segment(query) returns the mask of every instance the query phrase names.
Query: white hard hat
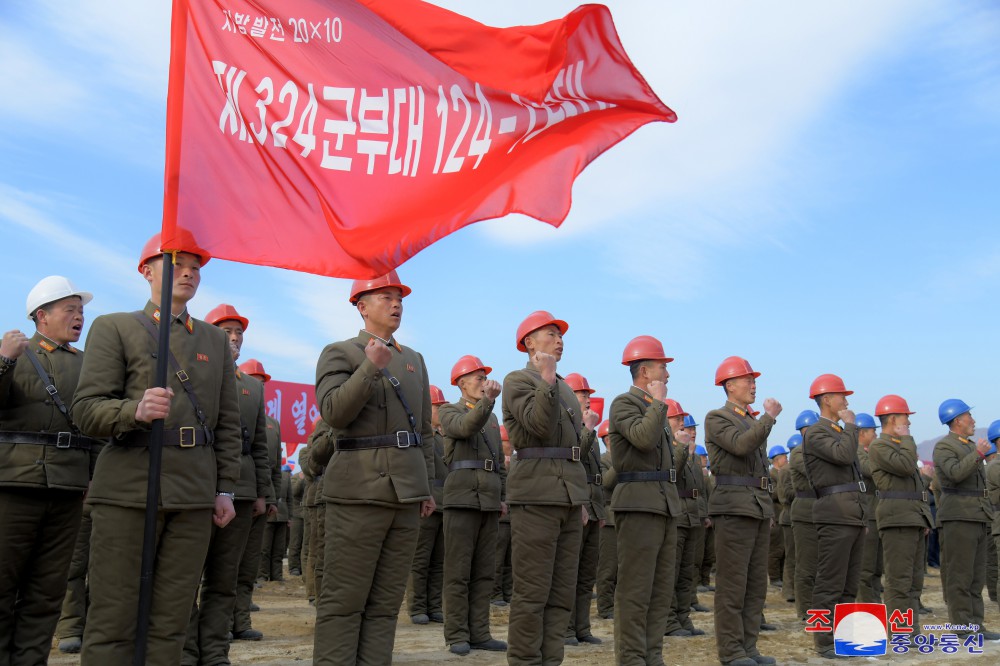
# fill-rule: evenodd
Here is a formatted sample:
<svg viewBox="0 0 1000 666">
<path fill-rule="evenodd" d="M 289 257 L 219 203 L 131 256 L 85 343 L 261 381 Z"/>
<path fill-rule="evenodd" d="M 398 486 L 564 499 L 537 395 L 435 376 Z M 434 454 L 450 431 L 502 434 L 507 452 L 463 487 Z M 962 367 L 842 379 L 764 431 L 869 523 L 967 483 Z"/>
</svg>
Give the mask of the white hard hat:
<svg viewBox="0 0 1000 666">
<path fill-rule="evenodd" d="M 35 285 L 29 293 L 26 302 L 27 315 L 30 320 L 39 308 L 47 304 L 72 296 L 79 296 L 85 306 L 93 299 L 92 293 L 78 290 L 70 280 L 62 276 L 49 276 L 44 278 Z"/>
</svg>

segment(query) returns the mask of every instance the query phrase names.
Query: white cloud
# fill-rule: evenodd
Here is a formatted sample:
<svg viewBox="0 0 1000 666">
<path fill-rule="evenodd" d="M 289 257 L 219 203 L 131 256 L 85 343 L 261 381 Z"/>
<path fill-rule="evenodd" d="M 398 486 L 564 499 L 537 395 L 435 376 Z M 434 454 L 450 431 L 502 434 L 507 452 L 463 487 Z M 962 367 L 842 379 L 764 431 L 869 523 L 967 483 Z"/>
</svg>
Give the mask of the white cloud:
<svg viewBox="0 0 1000 666">
<path fill-rule="evenodd" d="M 87 93 L 78 81 L 50 63 L 40 52 L 18 37 L 10 25 L 0 24 L 0 32 L 7 36 L 0 42 L 0 63 L 2 63 L 4 92 L 0 97 L 0 115 L 8 115 L 18 119 L 41 123 L 60 121 L 67 109 L 78 105 Z"/>
</svg>

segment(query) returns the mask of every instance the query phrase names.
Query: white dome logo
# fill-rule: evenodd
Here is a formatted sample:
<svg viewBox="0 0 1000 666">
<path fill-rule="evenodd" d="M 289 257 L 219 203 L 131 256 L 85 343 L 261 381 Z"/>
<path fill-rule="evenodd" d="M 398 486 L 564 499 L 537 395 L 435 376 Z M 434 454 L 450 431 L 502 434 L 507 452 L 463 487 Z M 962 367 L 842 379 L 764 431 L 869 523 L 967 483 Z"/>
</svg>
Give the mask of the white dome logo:
<svg viewBox="0 0 1000 666">
<path fill-rule="evenodd" d="M 883 604 L 838 604 L 835 609 L 834 634 L 835 651 L 837 655 L 854 656 L 873 656 L 886 654 L 887 646 L 886 611 Z"/>
</svg>

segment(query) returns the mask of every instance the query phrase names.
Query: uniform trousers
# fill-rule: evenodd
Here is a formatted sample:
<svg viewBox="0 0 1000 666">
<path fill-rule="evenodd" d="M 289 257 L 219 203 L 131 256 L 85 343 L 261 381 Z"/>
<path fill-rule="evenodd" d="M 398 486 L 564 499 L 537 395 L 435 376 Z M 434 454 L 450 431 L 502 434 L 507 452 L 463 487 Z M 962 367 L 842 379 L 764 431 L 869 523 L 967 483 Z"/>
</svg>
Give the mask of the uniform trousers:
<svg viewBox="0 0 1000 666">
<path fill-rule="evenodd" d="M 793 529 L 791 525 L 781 525 L 785 554 L 782 576 L 782 586 L 784 597 L 787 601 L 793 601 L 795 598 L 795 569 L 796 555 Z"/>
<path fill-rule="evenodd" d="M 855 601 L 860 578 L 865 536 L 865 527 L 858 525 L 845 525 L 822 523 L 816 523 L 817 543 L 818 552 L 812 602 L 812 608 L 831 610 L 831 615 L 837 603 L 851 603 Z M 832 633 L 816 632 L 814 636 L 814 643 L 818 651 L 822 652 L 834 648 L 834 637 Z"/>
<path fill-rule="evenodd" d="M 314 598 L 318 600 L 322 593 L 323 587 L 323 576 L 325 565 L 325 557 L 327 541 L 325 535 L 327 523 L 326 518 L 326 503 L 322 502 L 313 508 L 313 516 L 310 534 L 310 546 L 307 567 L 310 569 L 314 588 Z"/>
<path fill-rule="evenodd" d="M 946 587 L 946 600 L 948 608 L 949 621 L 953 624 L 976 624 L 982 626 L 984 617 L 984 605 L 982 593 L 986 578 L 986 541 L 990 527 L 987 523 L 957 520 L 943 521 L 941 530 L 942 572 L 947 571 L 942 584 Z"/>
<path fill-rule="evenodd" d="M 301 575 L 302 569 L 302 555 L 304 532 L 304 519 L 300 516 L 291 518 L 289 528 L 288 562 L 290 571 L 298 571 Z"/>
<path fill-rule="evenodd" d="M 511 560 L 511 529 L 509 520 L 501 520 L 498 525 L 498 534 L 494 577 L 493 600 L 502 600 L 510 603 L 512 594 L 513 582 Z"/>
<path fill-rule="evenodd" d="M 807 615 L 807 611 L 812 608 L 818 552 L 816 525 L 810 522 L 795 521 L 792 527 L 795 546 L 795 589 L 796 609 L 798 617 L 805 621 Z"/>
<path fill-rule="evenodd" d="M 307 596 L 310 601 L 314 601 L 316 596 L 315 581 L 313 575 L 312 561 L 314 544 L 313 543 L 313 527 L 315 523 L 315 507 L 303 507 L 304 522 L 303 527 L 302 570 L 305 583 Z"/>
<path fill-rule="evenodd" d="M 283 581 L 283 560 L 287 547 L 289 527 L 287 521 L 268 521 L 265 526 L 260 557 L 260 566 L 258 572 L 258 578 L 274 581 Z"/>
<path fill-rule="evenodd" d="M 714 525 L 706 529 L 704 552 L 699 570 L 700 574 L 700 584 L 707 586 L 711 584 L 711 574 L 716 568 L 715 530 Z"/>
<path fill-rule="evenodd" d="M 450 645 L 461 642 L 481 643 L 490 640 L 490 599 L 494 585 L 495 559 L 499 512 L 457 508 L 445 508 L 443 521 L 444 543 L 444 567 L 443 594 L 445 621 L 444 626 L 445 642 Z"/>
<path fill-rule="evenodd" d="M 420 519 L 418 539 L 409 578 L 409 612 L 411 616 L 422 614 L 442 613 L 442 594 L 444 563 L 444 548 L 443 515 L 441 511 L 436 511 L 429 516 Z"/>
<path fill-rule="evenodd" d="M 0 489 L 0 664 L 7 666 L 34 666 L 47 662 L 66 589 L 67 574 L 80 528 L 83 505 L 83 492 L 37 488 L 5 488 Z"/>
<path fill-rule="evenodd" d="M 770 540 L 768 562 L 768 574 L 771 583 L 777 583 L 782 581 L 785 555 L 783 537 L 780 524 L 779 526 L 776 519 L 770 529 Z M 775 509 L 780 508 L 775 503 Z"/>
<path fill-rule="evenodd" d="M 864 539 L 863 554 L 859 587 L 857 594 L 857 601 L 864 603 L 882 603 L 882 596 L 883 586 L 882 579 L 884 567 L 883 546 L 880 534 L 875 520 L 870 520 L 867 525 L 868 529 Z"/>
<path fill-rule="evenodd" d="M 594 588 L 596 581 L 600 547 L 600 521 L 592 518 L 586 525 L 582 527 L 579 566 L 576 585 L 575 600 L 566 633 L 566 637 L 584 638 L 592 635 L 590 615 Z"/>
<path fill-rule="evenodd" d="M 81 666 L 131 666 L 136 628 L 145 510 L 95 503 L 92 507 L 93 526 L 89 575 L 91 604 L 88 612 L 82 647 Z M 181 661 L 185 638 L 213 527 L 211 508 L 174 511 L 159 511 L 157 515 L 157 549 L 155 559 L 151 613 L 147 643 L 146 666 L 177 666 Z"/>
<path fill-rule="evenodd" d="M 704 534 L 704 529 L 700 525 L 696 527 L 677 527 L 676 553 L 673 582 L 674 594 L 665 632 L 667 634 L 682 629 L 690 630 L 694 628 L 690 618 L 693 592 L 695 587 L 694 582 L 695 559 L 699 537 L 703 540 Z"/>
<path fill-rule="evenodd" d="M 241 556 L 237 555 L 240 559 L 236 587 L 236 599 L 232 617 L 232 630 L 234 634 L 248 630 L 252 628 L 250 608 L 259 565 L 263 535 L 266 523 L 266 514 L 253 517 L 247 539 Z"/>
<path fill-rule="evenodd" d="M 236 602 L 236 591 L 239 568 L 239 556 L 243 553 L 252 525 L 252 501 L 238 500 L 234 502 L 236 517 L 222 529 L 213 524 L 211 539 L 204 566 L 199 600 L 193 606 L 187 631 L 182 666 L 214 666 L 228 663 L 229 642 L 225 637 L 231 626 L 231 620 Z"/>
<path fill-rule="evenodd" d="M 515 505 L 510 509 L 512 548 L 513 588 L 508 633 L 507 661 L 512 666 L 548 666 L 563 662 L 565 633 L 574 601 L 582 527 L 581 506 L 553 505 Z"/>
<path fill-rule="evenodd" d="M 618 581 L 615 594 L 615 650 L 617 663 L 624 666 L 640 665 L 658 666 L 663 664 L 662 645 L 673 596 L 674 567 L 677 539 L 677 519 L 654 513 L 631 511 L 618 511 L 615 515 L 618 544 Z"/>
<path fill-rule="evenodd" d="M 614 525 L 605 525 L 600 531 L 600 548 L 597 577 L 597 612 L 599 617 L 608 618 L 613 617 L 614 607 L 614 597 L 618 574 L 618 562 L 616 529 Z"/>
<path fill-rule="evenodd" d="M 924 531 L 923 527 L 891 527 L 880 530 L 881 541 L 885 559 L 884 584 L 884 601 L 888 618 L 895 612 L 906 613 L 908 609 L 912 609 L 913 626 L 914 633 L 920 633 L 921 625 L 919 617 L 920 595 L 923 586 L 924 566 Z"/>
<path fill-rule="evenodd" d="M 84 504 L 81 523 L 71 559 L 66 587 L 66 594 L 63 600 L 61 613 L 55 636 L 60 639 L 73 638 L 83 638 L 88 601 L 88 593 L 87 576 L 90 552 L 90 541 L 92 529 L 91 510 L 89 505 Z"/>
<path fill-rule="evenodd" d="M 331 573 L 339 574 L 324 577 L 322 589 L 317 600 L 317 614 L 314 638 L 314 666 L 385 666 L 391 663 L 398 615 L 416 546 L 419 529 L 419 503 L 389 507 L 373 505 L 327 503 L 326 508 L 326 534 Z M 338 563 L 344 570 L 333 572 Z"/>
<path fill-rule="evenodd" d="M 770 520 L 745 516 L 719 515 L 712 517 L 716 534 L 716 555 L 718 572 L 714 604 L 714 618 L 718 657 L 724 663 L 745 657 L 753 657 L 759 654 L 757 645 L 768 582 L 767 561 L 770 538 Z"/>
<path fill-rule="evenodd" d="M 997 591 L 998 577 L 998 564 L 996 544 L 995 540 L 988 533 L 987 542 L 987 579 L 986 586 L 990 600 L 994 602 L 998 601 Z"/>
</svg>

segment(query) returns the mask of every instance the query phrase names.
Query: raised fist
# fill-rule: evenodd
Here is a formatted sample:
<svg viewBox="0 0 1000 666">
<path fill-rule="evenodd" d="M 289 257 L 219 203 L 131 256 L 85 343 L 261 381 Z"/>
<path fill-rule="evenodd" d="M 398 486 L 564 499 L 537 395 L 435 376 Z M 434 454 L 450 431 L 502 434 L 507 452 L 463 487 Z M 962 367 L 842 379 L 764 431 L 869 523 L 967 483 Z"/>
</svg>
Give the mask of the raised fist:
<svg viewBox="0 0 1000 666">
<path fill-rule="evenodd" d="M 854 424 L 855 420 L 855 413 L 851 410 L 846 409 L 838 411 L 838 418 L 846 424 Z"/>
<path fill-rule="evenodd" d="M 492 400 L 496 399 L 500 394 L 503 386 L 498 382 L 494 380 L 486 380 L 483 385 L 483 393 L 485 398 Z"/>
<path fill-rule="evenodd" d="M 13 360 L 18 358 L 28 346 L 29 340 L 21 331 L 15 329 L 4 333 L 0 347 L 0 356 Z"/>
<path fill-rule="evenodd" d="M 384 343 L 371 337 L 365 349 L 365 353 L 368 359 L 380 370 L 385 368 L 391 360 L 391 351 Z"/>
<path fill-rule="evenodd" d="M 543 380 L 549 384 L 554 385 L 556 381 L 556 360 L 555 356 L 544 352 L 536 351 L 531 358 L 531 363 L 541 375 Z"/>
<path fill-rule="evenodd" d="M 646 390 L 653 398 L 662 402 L 667 396 L 667 388 L 666 383 L 658 380 L 654 380 L 649 383 Z"/>
<path fill-rule="evenodd" d="M 783 409 L 781 404 L 775 398 L 767 398 L 764 402 L 764 411 L 775 420 Z"/>
</svg>

